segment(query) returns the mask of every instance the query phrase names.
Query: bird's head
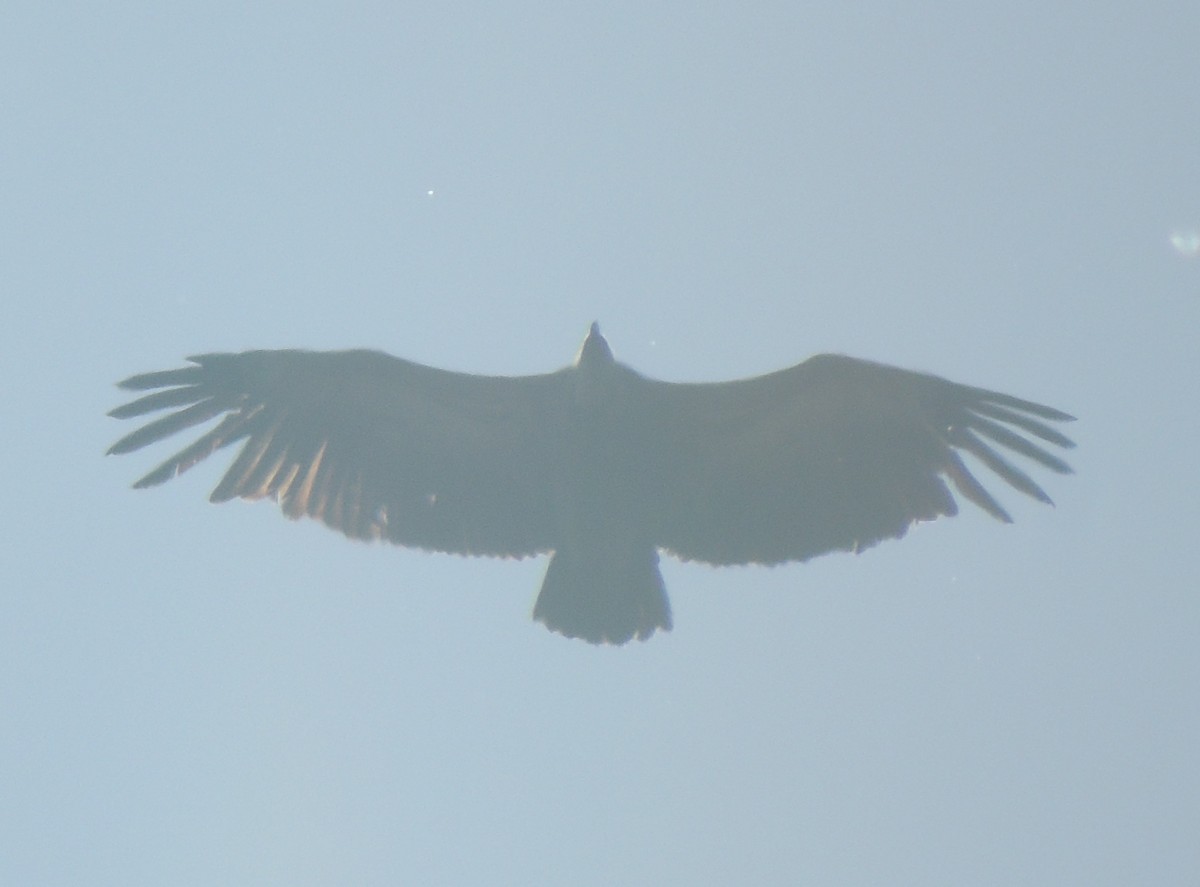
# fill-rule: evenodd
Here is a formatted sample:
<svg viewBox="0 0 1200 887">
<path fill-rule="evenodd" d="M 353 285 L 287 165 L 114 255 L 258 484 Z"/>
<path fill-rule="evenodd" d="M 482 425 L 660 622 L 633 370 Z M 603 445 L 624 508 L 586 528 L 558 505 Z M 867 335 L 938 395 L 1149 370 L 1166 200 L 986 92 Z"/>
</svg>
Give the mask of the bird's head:
<svg viewBox="0 0 1200 887">
<path fill-rule="evenodd" d="M 578 352 L 575 363 L 578 368 L 586 370 L 613 364 L 615 359 L 607 342 L 601 333 L 597 322 L 593 322 L 587 335 Z"/>
</svg>

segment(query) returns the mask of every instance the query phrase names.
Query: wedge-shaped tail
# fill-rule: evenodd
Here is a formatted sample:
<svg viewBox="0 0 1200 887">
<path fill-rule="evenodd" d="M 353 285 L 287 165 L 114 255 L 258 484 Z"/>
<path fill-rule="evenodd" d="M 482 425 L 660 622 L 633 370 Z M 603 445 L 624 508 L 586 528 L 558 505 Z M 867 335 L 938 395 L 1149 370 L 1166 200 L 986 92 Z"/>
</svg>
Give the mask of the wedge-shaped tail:
<svg viewBox="0 0 1200 887">
<path fill-rule="evenodd" d="M 672 625 L 670 607 L 658 564 L 658 552 L 652 547 L 643 546 L 614 557 L 611 552 L 589 552 L 564 548 L 555 552 L 549 563 L 532 617 L 558 633 L 596 643 L 622 644 L 634 638 L 645 641 L 657 630 L 670 630 Z"/>
</svg>

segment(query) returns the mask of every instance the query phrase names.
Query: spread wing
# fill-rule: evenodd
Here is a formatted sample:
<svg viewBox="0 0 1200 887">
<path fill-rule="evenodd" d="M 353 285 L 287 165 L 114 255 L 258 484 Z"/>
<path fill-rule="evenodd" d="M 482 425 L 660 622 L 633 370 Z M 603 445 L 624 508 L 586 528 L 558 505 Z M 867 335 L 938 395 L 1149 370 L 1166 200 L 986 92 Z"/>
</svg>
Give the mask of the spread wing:
<svg viewBox="0 0 1200 887">
<path fill-rule="evenodd" d="M 757 378 L 717 384 L 652 383 L 650 399 L 663 444 L 657 467 L 660 478 L 657 543 L 679 557 L 717 564 L 770 563 L 805 559 L 833 550 L 860 550 L 882 540 L 902 536 L 912 523 L 958 512 L 946 479 L 960 495 L 1006 523 L 1009 515 L 963 463 L 960 453 L 966 452 L 1019 491 L 1049 504 L 1048 495 L 1003 453 L 1005 449 L 1060 474 L 1071 468 L 1043 445 L 1071 448 L 1074 443 L 1048 424 L 1073 418 L 1055 409 L 999 393 L 954 383 L 937 377 L 835 355 L 820 355 L 792 368 Z"/>
<path fill-rule="evenodd" d="M 221 416 L 217 425 L 136 483 L 136 488 L 157 485 L 185 471 L 221 447 L 244 440 L 241 451 L 212 494 L 211 500 L 274 498 L 289 517 L 312 516 L 353 538 L 383 538 L 399 544 L 463 554 L 524 556 L 552 548 L 552 484 L 545 482 L 559 450 L 554 430 L 565 425 L 558 414 L 568 399 L 564 373 L 521 377 L 484 377 L 438 370 L 372 351 L 320 352 L 291 350 L 202 355 L 189 358 L 194 366 L 130 377 L 119 385 L 130 390 L 159 389 L 111 412 L 121 419 L 178 408 L 120 439 L 108 452 L 126 453 Z"/>
</svg>

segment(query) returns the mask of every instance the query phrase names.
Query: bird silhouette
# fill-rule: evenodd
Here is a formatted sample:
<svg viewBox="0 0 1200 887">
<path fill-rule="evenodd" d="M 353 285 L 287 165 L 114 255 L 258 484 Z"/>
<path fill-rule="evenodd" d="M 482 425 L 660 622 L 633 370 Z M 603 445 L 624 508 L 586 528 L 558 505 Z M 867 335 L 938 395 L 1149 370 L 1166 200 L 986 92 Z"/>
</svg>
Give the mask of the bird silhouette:
<svg viewBox="0 0 1200 887">
<path fill-rule="evenodd" d="M 240 452 L 211 495 L 211 501 L 272 498 L 289 518 L 313 517 L 348 536 L 455 554 L 517 557 L 552 555 L 532 615 L 552 630 L 594 643 L 619 644 L 672 628 L 671 610 L 659 568 L 659 553 L 715 565 L 783 563 L 839 550 L 857 552 L 888 538 L 902 537 L 911 524 L 958 512 L 951 489 L 1003 522 L 1010 516 L 967 468 L 959 453 L 969 453 L 1013 488 L 1042 502 L 1051 502 L 1041 487 L 996 448 L 1003 448 L 1060 474 L 1070 467 L 1042 445 L 1070 448 L 1074 443 L 1047 423 L 1072 420 L 1061 411 L 1016 397 L 846 356 L 824 354 L 768 375 L 720 383 L 672 383 L 647 378 L 617 360 L 594 323 L 572 365 L 553 373 L 515 377 L 474 375 L 440 370 L 377 352 L 280 350 L 194 356 L 187 367 L 132 376 L 118 384 L 129 391 L 155 390 L 109 413 L 121 419 L 175 409 L 115 442 L 109 453 L 127 453 L 220 416 L 215 426 L 134 484 L 151 487 L 182 473 L 220 448 L 244 440 Z"/>
</svg>

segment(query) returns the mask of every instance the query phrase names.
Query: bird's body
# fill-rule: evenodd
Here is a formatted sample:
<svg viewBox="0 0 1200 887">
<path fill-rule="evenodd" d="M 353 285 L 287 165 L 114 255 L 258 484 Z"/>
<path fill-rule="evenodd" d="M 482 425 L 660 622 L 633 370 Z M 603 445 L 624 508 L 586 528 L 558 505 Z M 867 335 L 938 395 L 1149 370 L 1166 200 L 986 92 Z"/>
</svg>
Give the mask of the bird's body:
<svg viewBox="0 0 1200 887">
<path fill-rule="evenodd" d="M 139 487 L 161 484 L 225 445 L 244 439 L 245 446 L 211 496 L 212 500 L 275 498 L 289 517 L 312 516 L 349 536 L 460 554 L 514 557 L 553 553 L 533 616 L 557 632 L 595 642 L 621 643 L 671 627 L 670 607 L 658 568 L 659 551 L 712 564 L 779 563 L 837 550 L 858 551 L 883 539 L 901 536 L 913 522 L 957 513 L 947 484 L 1001 521 L 1009 516 L 966 468 L 955 450 L 969 451 L 1016 489 L 1048 503 L 1043 490 L 992 448 L 996 443 L 1062 474 L 1069 466 L 1018 432 L 1066 448 L 1072 443 L 1045 422 L 1071 419 L 1049 407 L 930 376 L 836 355 L 820 355 L 794 367 L 760 377 L 716 384 L 679 384 L 652 380 L 617 362 L 594 323 L 575 364 L 552 374 L 520 377 L 485 377 L 443 371 L 374 352 L 265 351 L 195 356 L 191 367 L 130 377 L 121 387 L 158 390 L 111 412 L 122 419 L 176 406 L 182 408 L 118 440 L 109 452 L 125 453 L 221 415 L 218 425 L 135 484 Z"/>
</svg>

